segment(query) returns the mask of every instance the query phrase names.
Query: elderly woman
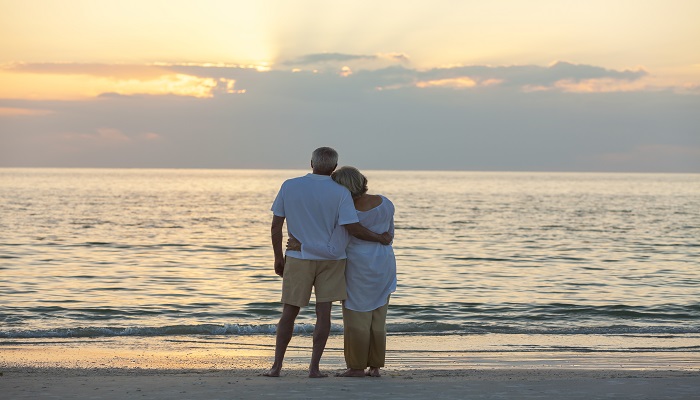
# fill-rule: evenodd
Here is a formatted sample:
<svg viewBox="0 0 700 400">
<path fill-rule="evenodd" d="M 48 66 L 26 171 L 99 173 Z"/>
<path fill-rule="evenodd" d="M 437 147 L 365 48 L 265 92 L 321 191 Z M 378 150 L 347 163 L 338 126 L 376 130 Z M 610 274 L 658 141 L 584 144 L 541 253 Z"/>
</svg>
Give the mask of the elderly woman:
<svg viewBox="0 0 700 400">
<path fill-rule="evenodd" d="M 293 236 L 289 239 L 288 248 L 297 248 L 312 253 L 339 254 L 344 248 L 347 255 L 346 273 L 347 299 L 343 303 L 344 339 L 344 354 L 348 370 L 337 376 L 346 377 L 380 376 L 380 369 L 385 363 L 386 341 L 386 316 L 390 294 L 396 290 L 396 263 L 392 246 L 360 240 L 349 235 L 343 226 L 339 226 L 335 230 L 329 243 L 325 247 L 313 248 L 300 243 Z M 348 188 L 353 198 L 359 221 L 363 226 L 375 232 L 388 232 L 394 236 L 394 205 L 385 196 L 367 194 L 367 178 L 354 167 L 345 166 L 335 171 L 331 176 L 338 183 Z"/>
</svg>

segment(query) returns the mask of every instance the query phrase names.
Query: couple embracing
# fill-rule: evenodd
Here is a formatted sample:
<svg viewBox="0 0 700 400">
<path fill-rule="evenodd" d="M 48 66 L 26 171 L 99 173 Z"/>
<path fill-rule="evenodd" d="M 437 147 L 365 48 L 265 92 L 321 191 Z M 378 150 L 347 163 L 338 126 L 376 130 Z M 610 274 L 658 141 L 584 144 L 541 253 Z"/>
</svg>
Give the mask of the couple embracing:
<svg viewBox="0 0 700 400">
<path fill-rule="evenodd" d="M 319 364 L 331 329 L 331 306 L 334 301 L 343 301 L 344 339 L 344 354 L 348 370 L 338 375 L 345 377 L 380 376 L 380 368 L 384 366 L 386 345 L 386 316 L 390 294 L 396 289 L 396 263 L 391 244 L 394 232 L 394 205 L 384 196 L 367 194 L 367 180 L 356 168 L 342 167 L 336 171 L 338 155 L 334 148 L 322 147 L 313 151 L 311 162 L 312 173 L 285 181 L 280 189 L 272 206 L 273 216 L 271 234 L 275 258 L 274 267 L 277 274 L 283 277 L 282 299 L 283 311 L 277 326 L 275 356 L 272 368 L 264 376 L 279 377 L 285 353 L 293 334 L 295 320 L 301 307 L 308 306 L 313 287 L 316 299 L 316 322 L 313 334 L 313 347 L 308 376 L 314 378 L 328 376 L 320 372 Z M 283 251 L 283 224 L 286 219 L 289 238 L 285 255 Z"/>
</svg>

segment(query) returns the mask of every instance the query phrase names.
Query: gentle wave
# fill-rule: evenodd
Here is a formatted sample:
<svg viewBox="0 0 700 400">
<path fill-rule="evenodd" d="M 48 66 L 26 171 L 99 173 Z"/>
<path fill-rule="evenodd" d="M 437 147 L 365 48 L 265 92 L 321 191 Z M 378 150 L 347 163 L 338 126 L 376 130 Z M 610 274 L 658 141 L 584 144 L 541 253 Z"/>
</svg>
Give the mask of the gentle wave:
<svg viewBox="0 0 700 400">
<path fill-rule="evenodd" d="M 579 305 L 567 303 L 530 304 L 502 303 L 498 304 L 454 302 L 429 305 L 391 304 L 390 309 L 389 330 L 396 333 L 453 332 L 474 334 L 489 333 L 555 333 L 559 334 L 578 333 L 618 333 L 641 332 L 659 333 L 694 332 L 700 331 L 700 304 L 675 305 L 671 304 L 647 306 L 617 305 Z M 274 332 L 274 326 L 279 314 L 279 304 L 275 302 L 250 302 L 233 306 L 218 299 L 188 303 L 182 302 L 172 303 L 172 298 L 185 299 L 188 294 L 173 293 L 168 296 L 169 303 L 153 304 L 146 308 L 139 306 L 100 306 L 86 307 L 82 299 L 69 299 L 55 300 L 53 305 L 34 305 L 27 307 L 0 307 L 0 321 L 6 325 L 0 329 L 0 338 L 10 335 L 65 336 L 71 335 L 88 336 L 199 334 L 253 334 Z M 130 326 L 153 326 L 151 319 L 161 317 L 178 317 L 177 325 L 154 328 L 112 328 L 128 321 Z M 313 331 L 313 315 L 306 311 L 297 319 L 299 332 Z M 96 291 L 119 293 L 138 289 L 123 287 L 98 287 L 84 289 L 84 294 Z M 97 323 L 110 328 L 93 328 Z M 64 320 L 58 325 L 54 322 L 59 319 Z M 223 325 L 218 321 L 232 321 Z M 48 327 L 45 322 L 54 320 Z M 204 320 L 215 323 L 203 324 Z M 56 331 L 48 328 L 63 328 Z"/>
<path fill-rule="evenodd" d="M 449 302 L 435 305 L 391 305 L 391 313 L 393 317 L 403 317 L 408 318 L 420 316 L 426 319 L 439 319 L 449 322 L 469 320 L 474 321 L 510 321 L 514 324 L 528 324 L 534 321 L 575 321 L 580 322 L 604 319 L 613 320 L 635 319 L 642 321 L 650 322 L 669 320 L 700 320 L 700 304 L 662 304 L 650 306 L 638 306 L 623 304 L 595 305 L 582 305 L 567 303 L 544 303 L 540 304 L 516 303 L 502 303 L 498 304 Z"/>
<path fill-rule="evenodd" d="M 174 325 L 158 327 L 87 327 L 65 328 L 38 330 L 18 330 L 0 331 L 0 338 L 8 339 L 29 338 L 72 338 L 142 336 L 146 337 L 163 336 L 204 335 L 210 336 L 276 334 L 276 324 L 226 324 L 222 325 L 210 324 L 199 325 Z M 553 335 L 578 335 L 582 334 L 597 335 L 627 335 L 632 334 L 655 335 L 667 335 L 700 334 L 700 327 L 691 327 L 661 326 L 645 327 L 620 325 L 582 328 L 576 327 L 565 329 L 558 328 L 550 329 L 543 328 L 521 329 L 506 326 L 500 327 L 483 327 L 476 325 L 466 327 L 454 324 L 438 323 L 396 323 L 387 325 L 388 334 L 409 335 L 417 335 L 428 334 L 433 335 L 452 334 L 478 335 L 491 333 L 506 334 Z M 310 323 L 295 324 L 294 333 L 299 334 L 312 334 L 315 326 Z M 339 334 L 343 332 L 343 325 L 333 324 L 330 331 L 334 334 Z"/>
<path fill-rule="evenodd" d="M 636 306 L 623 304 L 609 305 L 580 305 L 568 303 L 519 304 L 512 303 L 489 304 L 485 303 L 446 302 L 429 305 L 421 304 L 390 304 L 391 318 L 401 326 L 410 326 L 412 322 L 422 321 L 423 325 L 452 330 L 463 324 L 494 323 L 517 327 L 530 325 L 534 323 L 608 323 L 614 321 L 635 321 L 639 324 L 657 324 L 672 321 L 700 327 L 696 321 L 700 321 L 700 304 L 663 304 L 648 306 Z M 0 321 L 17 323 L 30 321 L 29 316 L 53 317 L 71 319 L 73 324 L 91 325 L 94 320 L 129 318 L 175 315 L 182 316 L 182 312 L 191 312 L 195 317 L 224 319 L 235 317 L 257 320 L 278 316 L 279 302 L 248 302 L 242 306 L 245 310 L 225 310 L 226 302 L 220 300 L 204 302 L 150 304 L 148 308 L 141 306 L 86 306 L 82 299 L 61 299 L 53 301 L 54 305 L 36 305 L 25 307 L 14 307 L 0 306 Z M 99 286 L 83 290 L 89 292 L 139 291 L 139 288 Z M 189 297 L 188 293 L 168 294 L 169 301 L 173 297 Z M 74 275 L 74 279 L 91 279 L 93 275 Z M 170 277 L 166 282 L 180 282 L 186 279 Z M 7 291 L 8 294 L 17 294 L 17 291 Z M 311 318 L 310 314 L 299 318 Z"/>
<path fill-rule="evenodd" d="M 274 333 L 276 329 L 274 324 L 249 325 L 243 324 L 218 325 L 210 324 L 202 324 L 200 325 L 175 325 L 160 327 L 88 327 L 64 328 L 41 330 L 27 330 L 5 331 L 0 332 L 0 338 L 56 338 L 79 337 L 104 337 L 127 336 L 170 336 L 193 335 L 236 335 L 269 334 Z M 313 324 L 297 324 L 295 328 L 295 333 L 306 333 L 313 332 Z"/>
</svg>

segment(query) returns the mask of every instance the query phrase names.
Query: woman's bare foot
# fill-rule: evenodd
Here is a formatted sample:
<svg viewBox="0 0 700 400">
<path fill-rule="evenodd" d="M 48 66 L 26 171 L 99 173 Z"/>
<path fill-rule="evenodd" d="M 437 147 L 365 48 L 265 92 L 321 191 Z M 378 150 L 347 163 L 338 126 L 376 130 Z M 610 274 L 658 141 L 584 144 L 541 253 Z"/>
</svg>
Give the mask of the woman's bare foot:
<svg viewBox="0 0 700 400">
<path fill-rule="evenodd" d="M 264 373 L 263 372 L 263 376 L 270 377 L 280 377 L 280 372 L 282 371 L 278 368 L 273 367 L 268 371 Z"/>
<path fill-rule="evenodd" d="M 328 375 L 320 372 L 320 370 L 316 369 L 311 369 L 310 367 L 309 372 L 309 378 L 323 378 L 328 377 Z"/>
<path fill-rule="evenodd" d="M 381 377 L 380 370 L 380 368 L 378 367 L 371 367 L 367 370 L 366 375 L 366 376 L 375 377 Z"/>
<path fill-rule="evenodd" d="M 348 368 L 345 372 L 336 374 L 336 377 L 363 377 L 366 375 L 365 374 L 364 370 Z"/>
</svg>

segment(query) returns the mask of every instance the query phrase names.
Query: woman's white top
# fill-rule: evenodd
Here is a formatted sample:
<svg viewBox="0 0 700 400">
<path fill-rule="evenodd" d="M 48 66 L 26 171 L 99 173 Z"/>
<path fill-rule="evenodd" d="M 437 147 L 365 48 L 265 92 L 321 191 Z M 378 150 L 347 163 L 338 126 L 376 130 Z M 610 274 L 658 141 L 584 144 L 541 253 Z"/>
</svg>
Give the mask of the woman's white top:
<svg viewBox="0 0 700 400">
<path fill-rule="evenodd" d="M 314 253 L 322 253 L 327 252 L 332 256 L 341 253 L 344 249 L 347 256 L 346 272 L 347 298 L 343 306 L 351 310 L 364 312 L 374 310 L 386 304 L 389 295 L 395 291 L 397 283 L 396 270 L 396 262 L 392 246 L 379 243 L 361 240 L 351 236 L 344 227 L 339 225 L 335 229 L 326 248 L 313 248 L 302 243 L 302 250 Z M 365 211 L 357 211 L 360 224 L 376 233 L 390 232 L 394 236 L 394 205 L 389 199 L 380 195 L 382 203 L 375 208 Z"/>
</svg>

